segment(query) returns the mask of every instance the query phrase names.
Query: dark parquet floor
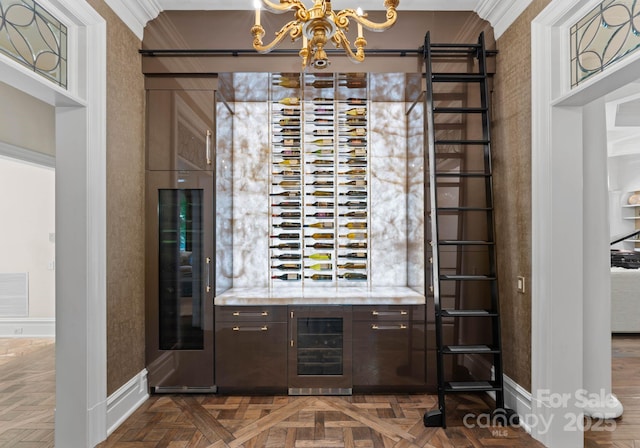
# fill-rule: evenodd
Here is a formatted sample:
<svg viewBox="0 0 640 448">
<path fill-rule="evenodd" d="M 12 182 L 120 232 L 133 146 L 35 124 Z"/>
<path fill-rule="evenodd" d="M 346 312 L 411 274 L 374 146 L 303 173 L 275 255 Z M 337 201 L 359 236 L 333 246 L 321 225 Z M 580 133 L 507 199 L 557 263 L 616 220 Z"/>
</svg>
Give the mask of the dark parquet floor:
<svg viewBox="0 0 640 448">
<path fill-rule="evenodd" d="M 324 397 L 180 395 L 154 395 L 126 420 L 99 448 L 175 448 L 270 447 L 274 448 L 369 447 L 377 448 L 408 447 L 486 448 L 491 447 L 542 447 L 520 428 L 489 427 L 469 429 L 462 424 L 462 416 L 468 413 L 483 413 L 491 408 L 480 395 L 461 395 L 448 401 L 448 429 L 425 428 L 421 422 L 424 412 L 435 407 L 436 401 L 433 395 L 356 395 L 348 397 Z M 0 339 L 0 448 L 38 448 L 53 447 L 53 415 L 55 391 L 54 341 L 37 339 Z M 585 447 L 640 448 L 640 335 L 614 336 L 613 351 L 614 390 L 625 407 L 625 414 L 615 421 L 615 431 L 589 431 L 585 433 Z"/>
</svg>

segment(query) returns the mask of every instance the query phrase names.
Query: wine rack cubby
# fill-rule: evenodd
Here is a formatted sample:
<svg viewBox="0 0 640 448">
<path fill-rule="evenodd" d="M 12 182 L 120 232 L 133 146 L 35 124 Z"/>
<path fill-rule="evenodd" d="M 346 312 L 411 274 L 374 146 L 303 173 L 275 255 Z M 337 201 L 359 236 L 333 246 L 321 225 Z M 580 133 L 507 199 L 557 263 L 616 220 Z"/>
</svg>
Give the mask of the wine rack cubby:
<svg viewBox="0 0 640 448">
<path fill-rule="evenodd" d="M 368 102 L 368 79 L 366 74 L 314 74 L 280 73 L 271 75 L 270 104 L 271 141 L 270 156 L 271 169 L 270 212 L 270 265 L 272 282 L 276 285 L 283 284 L 361 286 L 370 284 L 370 180 Z"/>
</svg>

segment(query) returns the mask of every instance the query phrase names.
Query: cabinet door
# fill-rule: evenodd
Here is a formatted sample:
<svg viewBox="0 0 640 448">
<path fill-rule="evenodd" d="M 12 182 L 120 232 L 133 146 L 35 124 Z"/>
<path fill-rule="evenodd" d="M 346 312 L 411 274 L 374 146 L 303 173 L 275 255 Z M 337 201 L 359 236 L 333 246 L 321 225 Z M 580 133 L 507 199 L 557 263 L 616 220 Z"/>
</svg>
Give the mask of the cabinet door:
<svg viewBox="0 0 640 448">
<path fill-rule="evenodd" d="M 287 322 L 261 322 L 255 321 L 223 322 L 216 322 L 216 383 L 219 391 L 223 393 L 235 391 L 256 392 L 270 391 L 283 393 L 287 386 L 286 364 Z"/>
<path fill-rule="evenodd" d="M 149 385 L 157 390 L 186 387 L 201 388 L 210 388 L 214 387 L 213 368 L 213 182 L 212 173 L 203 171 L 187 172 L 147 172 L 146 291 L 146 325 L 147 333 L 146 350 Z"/>
<path fill-rule="evenodd" d="M 381 322 L 363 321 L 355 321 L 353 325 L 353 379 L 354 387 L 376 387 L 380 386 L 389 388 L 410 386 L 415 387 L 425 385 L 425 368 L 426 362 L 425 341 L 425 327 L 424 322 L 404 321 L 385 321 Z"/>
<path fill-rule="evenodd" d="M 147 170 L 213 170 L 214 120 L 214 91 L 186 90 L 148 90 L 147 98 Z"/>
</svg>

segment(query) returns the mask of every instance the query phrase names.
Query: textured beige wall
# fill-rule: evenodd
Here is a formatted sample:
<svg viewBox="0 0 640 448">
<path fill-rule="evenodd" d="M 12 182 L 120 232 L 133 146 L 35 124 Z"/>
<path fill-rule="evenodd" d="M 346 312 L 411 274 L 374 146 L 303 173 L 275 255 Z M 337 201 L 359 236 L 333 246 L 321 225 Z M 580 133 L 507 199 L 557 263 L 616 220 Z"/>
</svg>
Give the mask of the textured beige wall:
<svg viewBox="0 0 640 448">
<path fill-rule="evenodd" d="M 501 305 L 502 333 L 504 356 L 504 373 L 526 389 L 531 390 L 531 295 L 529 286 L 531 282 L 531 66 L 530 23 L 551 0 L 535 0 L 497 41 L 497 66 L 492 100 L 493 104 L 492 128 L 495 207 L 499 286 Z M 527 285 L 524 295 L 517 292 L 517 276 L 525 276 Z"/>
<path fill-rule="evenodd" d="M 0 141 L 19 147 L 55 156 L 55 108 L 0 81 Z"/>
<path fill-rule="evenodd" d="M 89 4 L 106 19 L 107 25 L 107 345 L 107 393 L 111 394 L 145 368 L 144 307 L 144 80 L 141 70 L 139 51 L 141 42 L 121 21 L 103 1 L 88 0 Z"/>
</svg>

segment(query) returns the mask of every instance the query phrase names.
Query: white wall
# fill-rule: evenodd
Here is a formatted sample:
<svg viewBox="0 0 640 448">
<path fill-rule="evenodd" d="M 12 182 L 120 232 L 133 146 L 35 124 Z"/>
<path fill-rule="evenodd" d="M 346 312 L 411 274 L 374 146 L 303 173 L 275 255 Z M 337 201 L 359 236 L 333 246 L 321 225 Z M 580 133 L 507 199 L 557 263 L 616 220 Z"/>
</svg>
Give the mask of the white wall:
<svg viewBox="0 0 640 448">
<path fill-rule="evenodd" d="M 613 157 L 609 157 L 608 161 L 609 183 L 610 231 L 611 235 L 618 235 L 624 232 L 633 230 L 635 222 L 631 220 L 623 220 L 622 216 L 629 213 L 629 209 L 625 210 L 621 207 L 626 203 L 629 191 L 640 191 L 640 153 Z M 629 244 L 620 243 L 612 247 L 621 249 L 623 248 L 630 249 Z"/>
<path fill-rule="evenodd" d="M 0 219 L 0 273 L 12 273 L 27 272 L 29 276 L 29 318 L 55 318 L 55 271 L 48 266 L 55 261 L 55 244 L 49 241 L 49 235 L 55 233 L 55 188 L 54 184 L 55 172 L 52 168 L 43 167 L 0 156 L 0 207 L 2 219 Z"/>
</svg>

